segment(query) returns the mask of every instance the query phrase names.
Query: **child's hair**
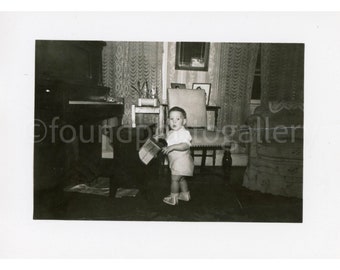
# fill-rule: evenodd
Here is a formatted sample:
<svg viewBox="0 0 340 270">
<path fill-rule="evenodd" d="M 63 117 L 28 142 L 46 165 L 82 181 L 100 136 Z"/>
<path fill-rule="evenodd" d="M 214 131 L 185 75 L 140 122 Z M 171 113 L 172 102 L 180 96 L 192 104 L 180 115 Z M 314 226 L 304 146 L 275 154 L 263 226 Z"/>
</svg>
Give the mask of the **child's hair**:
<svg viewBox="0 0 340 270">
<path fill-rule="evenodd" d="M 181 112 L 183 116 L 184 119 L 186 119 L 186 113 L 184 109 L 180 107 L 174 106 L 176 107 L 172 107 L 169 111 L 169 116 L 170 114 L 170 113 L 174 111 Z"/>
</svg>

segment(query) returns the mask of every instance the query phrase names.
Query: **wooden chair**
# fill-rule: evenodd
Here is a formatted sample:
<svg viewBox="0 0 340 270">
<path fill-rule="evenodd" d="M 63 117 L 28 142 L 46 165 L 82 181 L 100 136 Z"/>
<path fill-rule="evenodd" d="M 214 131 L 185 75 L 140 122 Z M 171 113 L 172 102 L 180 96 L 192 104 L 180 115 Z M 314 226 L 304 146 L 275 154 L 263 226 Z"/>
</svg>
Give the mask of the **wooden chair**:
<svg viewBox="0 0 340 270">
<path fill-rule="evenodd" d="M 208 150 L 223 150 L 224 152 L 222 163 L 225 181 L 229 184 L 230 175 L 230 171 L 232 163 L 230 151 L 231 143 L 230 138 L 219 131 L 211 131 L 207 130 L 207 117 L 206 104 L 205 91 L 200 89 L 168 89 L 168 108 L 170 109 L 175 106 L 181 107 L 186 111 L 187 117 L 187 121 L 186 128 L 190 131 L 192 138 L 192 143 L 191 150 L 194 156 L 202 156 L 201 168 L 204 168 Z M 198 150 L 202 150 L 202 154 L 198 155 L 194 153 Z"/>
</svg>

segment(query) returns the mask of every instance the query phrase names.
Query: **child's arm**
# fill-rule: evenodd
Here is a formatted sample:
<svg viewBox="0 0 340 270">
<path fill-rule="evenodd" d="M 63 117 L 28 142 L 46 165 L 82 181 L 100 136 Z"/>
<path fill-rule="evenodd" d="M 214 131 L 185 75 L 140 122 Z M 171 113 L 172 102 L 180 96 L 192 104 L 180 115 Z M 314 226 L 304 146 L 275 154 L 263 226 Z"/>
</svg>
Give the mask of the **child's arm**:
<svg viewBox="0 0 340 270">
<path fill-rule="evenodd" d="M 176 144 L 166 147 L 162 148 L 162 152 L 163 154 L 167 154 L 171 152 L 172 151 L 176 150 L 177 151 L 185 151 L 189 149 L 190 148 L 189 144 L 185 143 L 178 143 L 180 144 Z"/>
<path fill-rule="evenodd" d="M 166 135 L 164 134 L 160 134 L 158 135 L 153 135 L 153 138 L 157 140 L 158 139 L 165 139 L 166 137 Z"/>
</svg>

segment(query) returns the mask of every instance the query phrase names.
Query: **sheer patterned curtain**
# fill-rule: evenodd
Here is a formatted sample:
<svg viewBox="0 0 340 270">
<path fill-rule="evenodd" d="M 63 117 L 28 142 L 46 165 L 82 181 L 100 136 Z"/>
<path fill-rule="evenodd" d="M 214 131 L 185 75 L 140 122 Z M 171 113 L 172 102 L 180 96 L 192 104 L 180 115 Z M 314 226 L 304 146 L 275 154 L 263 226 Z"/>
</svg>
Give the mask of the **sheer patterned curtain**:
<svg viewBox="0 0 340 270">
<path fill-rule="evenodd" d="M 249 115 L 251 94 L 255 70 L 258 50 L 260 45 L 256 43 L 222 43 L 221 48 L 221 53 L 219 83 L 218 87 L 220 91 L 221 110 L 218 121 L 218 127 L 222 128 L 229 125 L 243 125 L 246 119 Z"/>
<path fill-rule="evenodd" d="M 162 79 L 162 64 L 163 44 L 159 42 L 107 42 L 107 46 L 103 49 L 103 81 L 105 86 L 110 87 L 110 95 L 113 97 L 123 97 L 125 104 L 125 111 L 123 119 L 123 125 L 131 125 L 131 104 L 137 104 L 138 94 L 133 90 L 132 86 L 136 87 L 139 80 L 142 85 L 147 80 L 149 88 L 157 90 L 159 95 L 161 95 Z M 153 117 L 150 115 L 146 121 L 153 121 Z"/>
</svg>

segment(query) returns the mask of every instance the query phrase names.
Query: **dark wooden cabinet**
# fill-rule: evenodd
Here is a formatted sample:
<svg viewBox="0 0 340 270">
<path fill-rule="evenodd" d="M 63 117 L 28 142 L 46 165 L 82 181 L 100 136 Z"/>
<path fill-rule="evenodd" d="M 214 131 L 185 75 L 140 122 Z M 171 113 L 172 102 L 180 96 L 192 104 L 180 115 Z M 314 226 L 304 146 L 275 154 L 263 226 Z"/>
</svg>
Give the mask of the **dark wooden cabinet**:
<svg viewBox="0 0 340 270">
<path fill-rule="evenodd" d="M 36 113 L 46 110 L 50 110 L 54 111 L 59 115 L 65 110 L 69 100 L 88 100 L 92 98 L 104 97 L 109 92 L 109 88 L 103 86 L 102 75 L 102 50 L 106 43 L 99 41 L 66 41 L 38 40 L 36 43 L 36 61 L 35 68 L 36 74 L 35 89 Z"/>
<path fill-rule="evenodd" d="M 97 41 L 50 41 L 38 40 L 36 43 L 36 74 L 38 82 L 41 79 L 60 80 L 86 85 L 103 86 L 102 77 L 102 49 L 106 44 L 105 42 Z"/>
<path fill-rule="evenodd" d="M 36 73 L 35 82 L 35 118 L 36 122 L 35 131 L 34 158 L 34 188 L 39 190 L 62 184 L 68 181 L 67 176 L 73 177 L 76 170 L 81 174 L 89 169 L 87 165 L 96 166 L 101 158 L 101 149 L 100 132 L 98 128 L 101 124 L 102 120 L 116 116 L 121 119 L 124 111 L 124 104 L 115 104 L 105 101 L 105 96 L 109 92 L 109 88 L 103 86 L 102 75 L 102 50 L 106 43 L 101 41 L 67 41 L 37 40 L 36 45 L 35 69 Z M 84 136 L 92 136 L 92 129 L 94 130 L 93 139 L 87 142 L 82 142 L 79 136 L 81 130 Z"/>
</svg>

